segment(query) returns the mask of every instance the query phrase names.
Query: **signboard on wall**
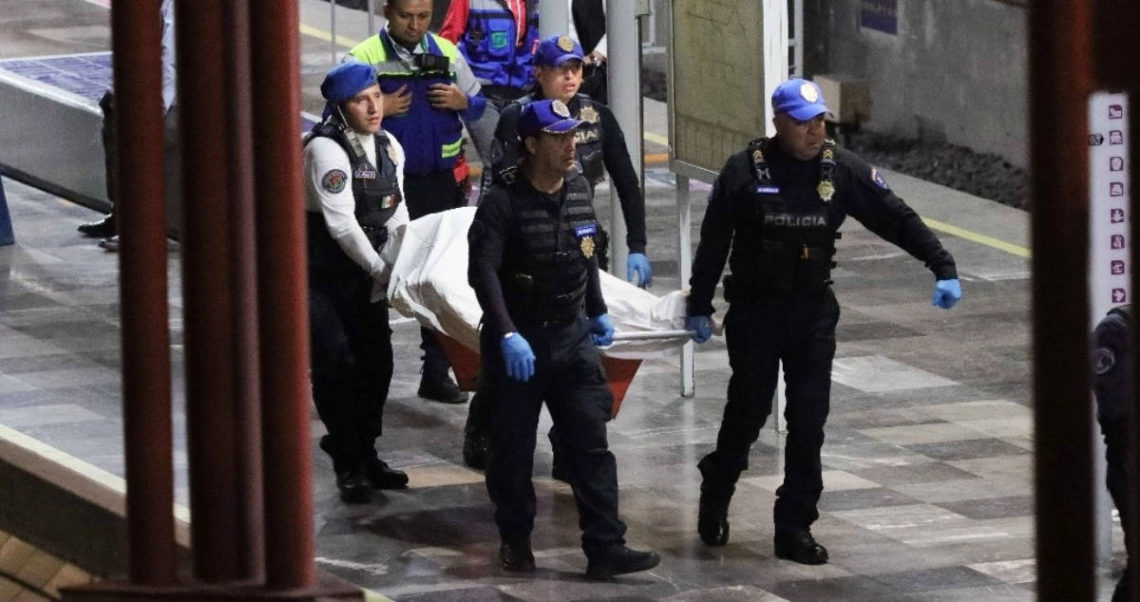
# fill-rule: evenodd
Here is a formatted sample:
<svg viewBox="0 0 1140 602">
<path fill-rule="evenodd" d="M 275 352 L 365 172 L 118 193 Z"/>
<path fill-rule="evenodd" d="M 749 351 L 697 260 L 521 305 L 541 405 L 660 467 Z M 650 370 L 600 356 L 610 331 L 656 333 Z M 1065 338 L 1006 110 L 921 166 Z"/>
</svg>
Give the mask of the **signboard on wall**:
<svg viewBox="0 0 1140 602">
<path fill-rule="evenodd" d="M 1110 308 L 1131 302 L 1129 207 L 1130 192 L 1128 99 L 1125 94 L 1095 93 L 1089 99 L 1089 184 L 1090 238 L 1089 273 L 1091 322 L 1094 326 Z"/>
<path fill-rule="evenodd" d="M 744 148 L 750 140 L 764 134 L 768 117 L 768 105 L 764 89 L 764 3 L 753 0 L 675 0 L 672 4 L 673 31 L 671 51 L 672 67 L 669 88 L 671 112 L 670 139 L 674 172 L 708 181 L 718 172 L 731 154 Z"/>
<path fill-rule="evenodd" d="M 862 0 L 861 4 L 860 23 L 861 27 L 876 30 L 897 36 L 897 0 Z"/>
</svg>

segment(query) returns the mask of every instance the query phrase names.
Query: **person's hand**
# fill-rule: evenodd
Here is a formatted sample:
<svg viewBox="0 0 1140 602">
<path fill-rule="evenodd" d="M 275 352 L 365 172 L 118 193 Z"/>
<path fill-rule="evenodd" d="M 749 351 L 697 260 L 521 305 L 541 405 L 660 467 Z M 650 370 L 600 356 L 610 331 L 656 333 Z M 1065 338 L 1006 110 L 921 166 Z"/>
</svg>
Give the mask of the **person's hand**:
<svg viewBox="0 0 1140 602">
<path fill-rule="evenodd" d="M 392 93 L 384 94 L 384 115 L 385 117 L 404 113 L 408 111 L 412 101 L 412 94 L 406 83 Z"/>
<path fill-rule="evenodd" d="M 652 269 L 647 257 L 644 253 L 629 253 L 627 261 L 627 279 L 644 288 L 650 285 L 652 281 Z M 638 276 L 638 280 L 634 280 L 635 272 Z"/>
<path fill-rule="evenodd" d="M 712 328 L 711 317 L 707 315 L 698 315 L 696 316 L 688 316 L 686 319 L 686 330 L 693 331 L 692 340 L 698 343 L 704 343 L 712 336 Z"/>
<path fill-rule="evenodd" d="M 438 83 L 430 86 L 428 94 L 429 100 L 433 108 L 457 111 L 462 111 L 468 109 L 468 99 L 466 94 L 454 83 L 446 84 Z"/>
<path fill-rule="evenodd" d="M 592 65 L 599 66 L 604 64 L 607 59 L 606 55 L 596 50 L 595 50 L 586 56 L 586 65 Z"/>
<path fill-rule="evenodd" d="M 611 320 L 608 314 L 602 314 L 590 319 L 590 330 L 594 344 L 603 347 L 611 345 L 613 342 L 614 328 Z"/>
<path fill-rule="evenodd" d="M 502 339 L 500 344 L 508 376 L 514 380 L 521 382 L 527 382 L 534 376 L 536 358 L 531 347 L 524 337 L 517 333 L 511 333 Z"/>
<path fill-rule="evenodd" d="M 934 292 L 932 298 L 932 305 L 938 307 L 949 310 L 961 299 L 962 293 L 959 279 L 937 280 Z"/>
</svg>

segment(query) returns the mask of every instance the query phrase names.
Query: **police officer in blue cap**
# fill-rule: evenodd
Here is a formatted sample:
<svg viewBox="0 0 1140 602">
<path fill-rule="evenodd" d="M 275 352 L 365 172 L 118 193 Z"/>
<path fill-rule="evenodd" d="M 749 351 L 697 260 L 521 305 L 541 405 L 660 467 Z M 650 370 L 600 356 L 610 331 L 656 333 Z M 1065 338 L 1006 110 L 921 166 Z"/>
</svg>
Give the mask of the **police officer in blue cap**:
<svg viewBox="0 0 1140 602">
<path fill-rule="evenodd" d="M 526 105 L 519 117 L 519 132 L 523 140 L 523 159 L 518 169 L 493 187 L 479 207 L 469 232 L 469 279 L 483 311 L 481 346 L 483 377 L 495 401 L 491 409 L 491 452 L 485 476 L 501 538 L 500 560 L 505 571 L 534 572 L 536 563 L 529 543 L 535 517 L 535 494 L 531 477 L 539 413 L 544 400 L 559 431 L 574 434 L 563 441 L 567 467 L 579 513 L 588 576 L 600 579 L 651 568 L 660 561 L 656 553 L 634 551 L 624 545 L 625 524 L 618 517 L 616 460 L 608 448 L 606 422 L 611 418 L 612 395 L 607 385 L 596 346 L 611 344 L 614 330 L 600 288 L 595 242 L 598 231 L 588 182 L 572 168 L 575 160 L 574 132 L 581 124 L 559 100 L 539 100 Z"/>
<path fill-rule="evenodd" d="M 732 374 L 716 448 L 697 464 L 703 476 L 697 531 L 706 545 L 724 545 L 729 538 L 728 507 L 739 476 L 748 466 L 749 450 L 770 413 L 777 384 L 778 364 L 783 363 L 786 383 L 787 423 L 784 482 L 778 489 L 774 511 L 776 556 L 804 564 L 826 564 L 828 551 L 814 539 L 809 528 L 818 517 L 817 504 L 823 488 L 820 456 L 829 404 L 831 372 L 839 310 L 831 285 L 836 240 L 843 222 L 849 214 L 873 232 L 921 260 L 934 275 L 933 306 L 949 310 L 962 297 L 954 259 L 916 213 L 893 193 L 879 172 L 826 137 L 824 118 L 829 111 L 817 84 L 793 78 L 779 85 L 771 98 L 776 137 L 755 139 L 746 149 L 731 156 L 717 178 L 709 200 L 692 269 L 687 324 L 699 344 L 712 335 L 713 295 L 727 260 L 731 273 L 724 281 L 729 308 L 724 323 Z"/>
<path fill-rule="evenodd" d="M 628 228 L 626 240 L 629 250 L 626 268 L 627 279 L 645 287 L 652 282 L 652 269 L 646 254 L 646 225 L 644 197 L 619 124 L 608 107 L 579 92 L 583 79 L 583 55 L 581 46 L 567 36 L 552 35 L 542 40 L 535 55 L 534 73 L 539 89 L 506 106 L 497 125 L 492 155 L 494 180 L 500 179 L 499 173 L 517 165 L 521 151 L 518 127 L 519 116 L 525 106 L 539 99 L 556 99 L 564 103 L 574 117 L 584 123 L 575 131 L 577 166 L 593 187 L 604 179 L 606 170 L 611 175 Z M 485 462 L 487 406 L 492 402 L 482 388 L 472 400 L 465 434 L 464 459 L 472 467 L 481 468 Z M 550 430 L 550 439 L 554 450 L 553 477 L 567 481 L 561 458 L 561 448 L 556 430 Z M 607 269 L 608 235 L 600 225 L 597 236 L 597 253 L 600 269 Z"/>
<path fill-rule="evenodd" d="M 378 458 L 374 445 L 382 430 L 382 414 L 393 371 L 393 354 L 385 293 L 396 249 L 386 241 L 409 220 L 403 197 L 403 149 L 382 131 L 383 97 L 372 66 L 352 60 L 333 67 L 320 87 L 326 102 L 322 120 L 305 140 L 303 159 L 307 227 L 312 394 L 317 410 L 328 431 L 319 446 L 332 457 L 340 497 L 347 503 L 369 502 L 373 489 L 405 488 L 409 478 Z"/>
</svg>

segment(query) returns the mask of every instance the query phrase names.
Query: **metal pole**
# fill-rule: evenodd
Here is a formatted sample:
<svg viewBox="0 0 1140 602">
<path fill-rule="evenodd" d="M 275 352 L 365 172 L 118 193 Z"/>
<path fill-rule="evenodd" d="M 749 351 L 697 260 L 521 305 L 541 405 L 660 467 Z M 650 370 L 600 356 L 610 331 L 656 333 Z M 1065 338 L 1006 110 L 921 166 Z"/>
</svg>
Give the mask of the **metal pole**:
<svg viewBox="0 0 1140 602">
<path fill-rule="evenodd" d="M 634 169 L 639 177 L 639 181 L 644 182 L 643 165 L 644 148 L 640 86 L 640 40 L 637 20 L 638 16 L 638 3 L 627 0 L 607 0 L 607 37 L 610 54 L 607 81 L 612 110 L 625 139 Z M 610 251 L 611 269 L 621 277 L 624 273 L 628 252 L 625 242 L 626 236 L 626 226 L 621 209 L 612 201 L 617 197 L 611 189 L 611 210 Z"/>
<path fill-rule="evenodd" d="M 254 132 L 259 152 L 255 158 L 255 182 L 257 221 L 257 251 L 261 357 L 262 421 L 265 456 L 274 460 L 264 463 L 267 588 L 281 590 L 313 587 L 316 581 L 309 412 L 309 360 L 306 263 L 300 138 L 294 126 L 300 113 L 300 83 L 299 10 L 296 3 L 282 3 L 277 0 L 251 0 L 252 84 L 260 97 L 275 99 L 254 114 Z"/>
<path fill-rule="evenodd" d="M 366 5 L 367 16 L 368 36 L 373 35 L 378 32 L 375 26 L 375 19 L 374 0 L 367 0 Z"/>
<path fill-rule="evenodd" d="M 567 35 L 571 28 L 569 7 L 567 0 L 545 0 L 539 4 L 539 21 L 540 37 L 544 38 L 553 35 Z"/>
<path fill-rule="evenodd" d="M 231 582 L 240 577 L 237 547 L 239 492 L 245 478 L 236 472 L 235 360 L 229 237 L 230 172 L 233 158 L 224 135 L 218 135 L 219 124 L 228 124 L 226 79 L 225 2 L 221 0 L 178 0 L 176 18 L 179 69 L 178 91 L 183 152 L 185 234 L 182 244 L 185 331 L 188 447 L 190 482 L 191 528 L 195 577 L 207 583 Z"/>
<path fill-rule="evenodd" d="M 337 21 L 336 0 L 329 0 L 330 10 L 330 23 L 329 27 L 330 31 L 330 66 L 337 65 L 337 38 L 336 27 Z"/>
<path fill-rule="evenodd" d="M 691 231 L 692 223 L 690 193 L 689 189 L 690 181 L 688 176 L 675 174 L 678 211 L 678 227 L 679 249 L 678 253 L 680 288 L 687 290 L 692 268 L 692 241 Z M 680 371 L 681 383 L 681 396 L 686 397 L 693 397 L 695 393 L 695 369 L 694 358 L 695 344 L 691 340 L 682 347 Z"/>
<path fill-rule="evenodd" d="M 161 22 L 158 2 L 121 2 L 112 8 L 112 43 L 117 135 L 119 198 L 113 200 L 122 232 L 119 258 L 122 332 L 123 410 L 127 489 L 126 495 L 130 582 L 141 585 L 168 586 L 176 583 L 176 551 L 174 535 L 171 400 L 164 173 L 163 160 L 163 122 L 161 47 Z"/>
<path fill-rule="evenodd" d="M 1031 197 L 1036 205 L 1031 213 L 1033 253 L 1033 301 L 1036 539 L 1038 600 L 1095 600 L 1091 455 L 1091 417 L 1087 405 L 1089 378 L 1087 370 L 1072 368 L 1088 366 L 1088 286 L 1073 286 L 1074 282 L 1086 282 L 1088 239 L 1088 202 L 1087 101 L 1092 88 L 1091 11 L 1086 0 L 1056 0 L 1029 4 Z"/>
<path fill-rule="evenodd" d="M 1136 28 L 1140 27 L 1140 16 L 1133 3 L 1119 0 L 1098 0 L 1095 4 L 1095 61 L 1098 84 L 1102 87 L 1127 93 L 1127 132 L 1129 161 L 1128 176 L 1130 187 L 1126 187 L 1130 217 L 1130 255 L 1132 270 L 1131 299 L 1135 300 L 1140 292 L 1140 279 L 1137 275 L 1136 262 L 1140 260 L 1140 246 L 1135 243 L 1136 232 L 1140 232 L 1140 194 L 1136 193 L 1136 179 L 1140 174 L 1140 138 L 1137 134 L 1137 125 L 1140 121 L 1136 107 L 1140 106 L 1140 72 L 1129 58 L 1134 54 Z M 1119 509 L 1132 517 L 1140 516 L 1140 482 L 1131 477 L 1140 473 L 1140 450 L 1135 449 L 1133 442 L 1140 441 L 1137 407 L 1135 403 L 1129 417 L 1127 439 L 1131 448 L 1126 459 L 1129 478 L 1127 500 L 1130 507 Z M 1131 528 L 1125 530 L 1125 538 L 1131 551 L 1128 566 L 1130 586 L 1124 599 L 1133 600 L 1140 599 L 1140 564 L 1136 556 L 1140 547 L 1140 532 L 1133 518 Z M 1137 344 L 1136 328 L 1132 327 L 1130 344 L 1133 374 L 1132 399 L 1140 392 L 1140 385 L 1135 381 L 1140 372 L 1140 357 L 1136 354 Z"/>
<path fill-rule="evenodd" d="M 253 208 L 253 163 L 250 61 L 249 0 L 230 0 L 224 4 L 227 65 L 226 75 L 227 95 L 227 143 L 230 150 L 229 189 L 229 262 L 232 267 L 231 290 L 233 321 L 235 428 L 235 471 L 244 486 L 237 489 L 238 503 L 236 509 L 238 530 L 233 534 L 239 560 L 237 571 L 240 578 L 249 581 L 261 581 L 264 577 L 264 535 L 262 497 L 260 407 L 257 326 L 255 219 Z"/>
</svg>

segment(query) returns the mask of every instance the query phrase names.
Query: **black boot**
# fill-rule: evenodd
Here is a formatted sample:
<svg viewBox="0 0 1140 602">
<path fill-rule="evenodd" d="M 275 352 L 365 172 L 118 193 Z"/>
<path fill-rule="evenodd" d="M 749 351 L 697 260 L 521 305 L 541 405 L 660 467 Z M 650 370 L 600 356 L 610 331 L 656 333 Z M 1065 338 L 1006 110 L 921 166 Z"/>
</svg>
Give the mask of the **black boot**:
<svg viewBox="0 0 1140 602">
<path fill-rule="evenodd" d="M 450 404 L 460 404 L 466 402 L 468 398 L 467 394 L 459 389 L 458 385 L 445 372 L 441 375 L 429 376 L 425 373 L 421 380 L 417 393 L 419 397 L 430 400 Z"/>
<path fill-rule="evenodd" d="M 466 465 L 476 470 L 485 470 L 487 465 L 489 454 L 489 443 L 485 435 L 467 433 L 465 435 L 463 449 L 463 460 Z"/>
<path fill-rule="evenodd" d="M 615 544 L 608 547 L 593 551 L 588 553 L 587 576 L 593 579 L 608 579 L 618 575 L 648 570 L 658 565 L 661 559 L 655 552 L 646 552 L 633 550 L 621 544 Z"/>
<path fill-rule="evenodd" d="M 402 471 L 393 469 L 385 462 L 377 458 L 372 458 L 365 463 L 365 472 L 370 485 L 374 488 L 379 489 L 406 489 L 409 480 L 407 474 Z"/>
<path fill-rule="evenodd" d="M 724 546 L 728 543 L 730 530 L 727 514 L 730 502 L 735 489 L 735 479 L 729 480 L 715 474 L 711 454 L 701 460 L 698 465 L 703 477 L 700 496 L 698 520 L 698 532 L 701 539 L 707 546 Z"/>
<path fill-rule="evenodd" d="M 115 215 L 112 213 L 99 220 L 82 224 L 77 227 L 78 231 L 86 236 L 101 238 L 113 237 L 116 233 L 116 224 Z"/>
<path fill-rule="evenodd" d="M 340 492 L 340 497 L 345 503 L 356 504 L 368 503 L 371 499 L 371 491 L 365 471 L 358 467 L 351 467 L 346 469 L 338 471 L 336 477 L 336 484 Z"/>
<path fill-rule="evenodd" d="M 499 558 L 503 569 L 510 572 L 533 573 L 536 569 L 535 560 L 531 548 L 529 536 L 503 541 L 500 547 Z"/>
<path fill-rule="evenodd" d="M 775 557 L 809 565 L 818 565 L 828 563 L 829 557 L 826 548 L 816 542 L 807 528 L 790 530 L 784 530 L 777 528 L 774 540 Z"/>
</svg>

